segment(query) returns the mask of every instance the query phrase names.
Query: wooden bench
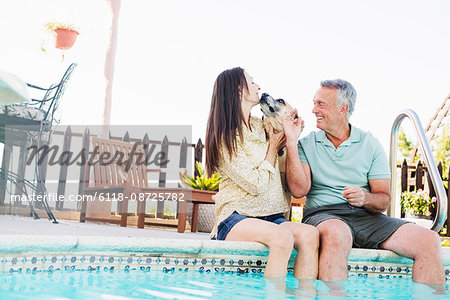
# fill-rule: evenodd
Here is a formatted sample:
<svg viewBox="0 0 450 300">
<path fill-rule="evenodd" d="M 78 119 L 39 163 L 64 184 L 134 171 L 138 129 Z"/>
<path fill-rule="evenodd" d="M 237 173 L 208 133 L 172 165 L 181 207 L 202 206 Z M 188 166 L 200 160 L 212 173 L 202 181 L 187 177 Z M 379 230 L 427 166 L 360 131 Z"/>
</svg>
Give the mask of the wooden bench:
<svg viewBox="0 0 450 300">
<path fill-rule="evenodd" d="M 127 227 L 128 207 L 128 201 L 133 193 L 138 194 L 142 192 L 142 188 L 148 187 L 147 170 L 145 164 L 137 164 L 136 160 L 138 156 L 134 155 L 128 169 L 120 163 L 130 158 L 132 151 L 137 154 L 145 154 L 142 145 L 136 146 L 130 143 L 92 137 L 92 146 L 96 154 L 92 161 L 98 162 L 93 165 L 93 179 L 90 178 L 91 172 L 91 165 L 85 166 L 84 173 L 84 179 L 81 194 L 96 197 L 93 201 L 88 203 L 87 198 L 83 196 L 80 215 L 80 222 L 91 221 L 115 222 L 111 219 L 111 201 L 102 201 L 101 197 L 103 197 L 119 199 L 118 204 L 118 212 L 121 216 L 119 224 L 123 227 Z M 107 163 L 100 163 L 100 157 L 104 157 L 106 162 L 107 153 L 114 155 L 120 153 L 124 155 L 119 155 L 113 160 L 109 157 L 110 161 Z M 89 145 L 87 145 L 86 154 L 89 153 Z M 88 161 L 88 157 L 85 157 L 85 161 Z"/>
</svg>

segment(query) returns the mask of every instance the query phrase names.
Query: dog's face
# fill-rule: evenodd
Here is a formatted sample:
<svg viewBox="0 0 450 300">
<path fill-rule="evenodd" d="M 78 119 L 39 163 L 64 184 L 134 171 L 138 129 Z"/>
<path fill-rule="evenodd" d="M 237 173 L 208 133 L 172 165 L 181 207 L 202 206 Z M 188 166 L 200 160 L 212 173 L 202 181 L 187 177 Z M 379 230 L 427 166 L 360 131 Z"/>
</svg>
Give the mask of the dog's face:
<svg viewBox="0 0 450 300">
<path fill-rule="evenodd" d="M 282 99 L 275 99 L 267 93 L 263 93 L 260 100 L 261 111 L 264 113 L 264 125 L 270 123 L 274 129 L 274 132 L 277 133 L 283 131 L 282 123 L 285 115 L 293 109 L 289 104 Z"/>
</svg>

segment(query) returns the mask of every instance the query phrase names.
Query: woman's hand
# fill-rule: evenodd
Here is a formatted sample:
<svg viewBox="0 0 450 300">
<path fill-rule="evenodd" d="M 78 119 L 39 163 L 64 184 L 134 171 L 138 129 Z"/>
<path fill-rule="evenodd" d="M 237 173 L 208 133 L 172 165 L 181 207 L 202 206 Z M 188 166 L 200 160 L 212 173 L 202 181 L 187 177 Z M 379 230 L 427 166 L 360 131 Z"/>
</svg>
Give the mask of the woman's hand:
<svg viewBox="0 0 450 300">
<path fill-rule="evenodd" d="M 266 160 L 270 162 L 274 167 L 275 164 L 275 159 L 279 149 L 283 148 L 286 144 L 286 138 L 283 130 L 281 133 L 274 133 L 272 125 L 269 124 L 267 128 L 268 132 L 267 132 L 269 139 L 269 145 L 266 156 Z"/>
<path fill-rule="evenodd" d="M 283 120 L 283 126 L 287 144 L 294 143 L 296 144 L 304 127 L 304 122 L 298 115 L 297 109 L 295 109 L 288 113 L 286 114 Z"/>
<path fill-rule="evenodd" d="M 283 131 L 279 133 L 274 133 L 273 128 L 271 124 L 268 125 L 268 129 L 269 147 L 275 148 L 274 149 L 277 151 L 286 145 L 286 138 L 284 132 L 285 131 Z"/>
</svg>

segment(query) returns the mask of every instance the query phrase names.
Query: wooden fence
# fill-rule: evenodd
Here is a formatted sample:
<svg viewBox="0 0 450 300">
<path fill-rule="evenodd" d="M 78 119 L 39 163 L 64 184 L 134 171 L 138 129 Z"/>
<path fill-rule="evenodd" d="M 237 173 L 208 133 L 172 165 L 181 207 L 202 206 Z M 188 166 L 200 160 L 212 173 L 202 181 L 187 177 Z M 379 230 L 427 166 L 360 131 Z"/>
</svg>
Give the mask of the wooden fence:
<svg viewBox="0 0 450 300">
<path fill-rule="evenodd" d="M 195 167 L 195 162 L 202 162 L 203 152 L 204 146 L 200 138 L 196 144 L 187 143 L 186 138 L 179 142 L 169 141 L 166 135 L 163 140 L 151 140 L 147 132 L 142 139 L 131 137 L 128 131 L 121 137 L 117 136 L 109 136 L 110 140 L 123 141 L 133 143 L 140 143 L 145 146 L 154 145 L 160 145 L 160 152 L 164 153 L 165 157 L 169 157 L 169 149 L 178 148 L 180 163 L 186 166 L 188 147 L 193 148 L 194 160 L 194 175 L 199 175 Z M 51 135 L 58 136 L 63 136 L 63 140 L 62 153 L 70 151 L 75 152 L 79 149 L 74 149 L 73 143 L 74 139 L 81 139 L 81 149 L 89 149 L 90 138 L 96 134 L 90 134 L 89 127 L 82 133 L 72 132 L 72 129 L 69 125 L 64 132 L 60 131 L 53 131 Z M 68 170 L 70 166 L 67 164 L 60 164 L 59 177 L 57 181 L 57 199 L 54 209 L 59 210 L 64 210 L 64 200 L 58 200 L 65 198 Z M 26 179 L 27 155 L 26 145 L 19 145 L 20 149 L 19 160 L 17 170 L 18 175 Z M 50 155 L 46 155 L 40 165 L 39 163 L 37 185 L 39 190 L 39 185 L 45 185 L 49 163 L 48 159 Z M 10 157 L 13 151 L 11 146 L 5 147 L 3 154 L 2 168 L 14 173 L 13 167 L 10 163 Z M 84 169 L 87 165 L 81 165 L 79 176 L 78 194 L 80 194 L 83 186 L 85 173 Z M 5 205 L 6 183 L 7 182 L 0 182 L 0 206 Z M 163 172 L 159 174 L 159 187 L 164 187 L 166 183 L 166 173 Z M 17 182 L 13 193 L 17 195 L 22 193 L 23 182 Z M 36 208 L 42 208 L 42 202 L 38 201 L 34 203 Z M 14 202 L 15 207 L 22 204 Z"/>
<path fill-rule="evenodd" d="M 401 168 L 401 192 L 408 191 L 416 191 L 420 189 L 428 191 L 430 198 L 435 197 L 436 193 L 431 180 L 431 176 L 426 166 L 420 161 L 416 164 L 407 164 L 406 159 L 402 162 L 401 166 L 396 166 Z M 450 218 L 448 218 L 450 214 L 450 189 L 444 187 L 447 195 L 448 203 L 447 216 L 447 236 L 450 236 L 449 227 L 450 229 Z M 438 171 L 441 178 L 443 182 L 449 183 L 450 173 L 446 174 L 443 174 L 443 166 L 440 161 L 437 166 Z M 430 207 L 431 216 L 434 218 L 436 214 L 436 207 Z M 404 217 L 403 211 L 401 216 Z"/>
</svg>

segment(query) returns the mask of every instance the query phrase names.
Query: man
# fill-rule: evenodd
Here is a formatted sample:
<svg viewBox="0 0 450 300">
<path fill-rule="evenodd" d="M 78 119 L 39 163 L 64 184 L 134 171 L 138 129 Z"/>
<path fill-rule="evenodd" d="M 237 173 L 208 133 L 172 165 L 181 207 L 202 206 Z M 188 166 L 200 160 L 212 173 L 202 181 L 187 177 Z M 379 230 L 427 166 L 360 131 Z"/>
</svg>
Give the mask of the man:
<svg viewBox="0 0 450 300">
<path fill-rule="evenodd" d="M 284 118 L 284 126 L 287 142 L 287 181 L 290 192 L 295 197 L 302 197 L 306 195 L 306 207 L 302 222 L 316 226 L 319 230 L 320 238 L 319 280 L 330 281 L 347 279 L 347 259 L 352 247 L 383 249 L 391 250 L 399 254 L 413 259 L 413 281 L 432 284 L 444 284 L 445 280 L 439 235 L 434 232 L 404 220 L 388 217 L 382 213 L 388 208 L 390 201 L 390 173 L 387 158 L 378 140 L 370 134 L 359 129 L 349 123 L 349 118 L 355 108 L 356 92 L 349 82 L 339 79 L 322 81 L 320 86 L 313 99 L 314 104 L 313 113 L 316 117 L 319 131 L 313 132 L 296 144 L 301 132 L 301 118 L 294 119 L 296 110 Z"/>
</svg>

